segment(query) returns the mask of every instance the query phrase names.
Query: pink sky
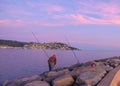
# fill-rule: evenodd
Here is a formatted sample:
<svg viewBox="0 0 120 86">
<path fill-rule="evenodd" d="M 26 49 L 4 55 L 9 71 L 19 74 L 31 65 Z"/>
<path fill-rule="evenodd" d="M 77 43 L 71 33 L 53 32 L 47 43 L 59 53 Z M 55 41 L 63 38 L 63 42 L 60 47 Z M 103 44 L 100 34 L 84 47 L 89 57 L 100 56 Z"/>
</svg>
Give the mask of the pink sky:
<svg viewBox="0 0 120 86">
<path fill-rule="evenodd" d="M 43 1 L 25 0 L 19 1 L 13 0 L 12 2 L 8 0 L 1 0 L 0 3 L 0 30 L 0 39 L 10 39 L 24 41 L 32 41 L 31 36 L 31 31 L 34 31 L 38 36 L 41 42 L 48 41 L 64 41 L 64 35 L 69 35 L 69 39 L 71 43 L 80 45 L 81 44 L 102 46 L 110 47 L 115 48 L 120 48 L 120 42 L 119 37 L 120 37 L 119 33 L 120 29 L 120 1 L 118 0 L 104 0 L 106 1 L 100 0 L 96 0 L 98 1 L 92 0 L 80 0 L 82 1 L 77 0 L 73 0 L 70 2 L 69 0 L 63 1 L 64 0 L 51 1 L 47 0 Z M 12 33 L 13 35 L 8 35 Z M 22 35 L 22 36 L 19 35 L 23 34 Z"/>
</svg>

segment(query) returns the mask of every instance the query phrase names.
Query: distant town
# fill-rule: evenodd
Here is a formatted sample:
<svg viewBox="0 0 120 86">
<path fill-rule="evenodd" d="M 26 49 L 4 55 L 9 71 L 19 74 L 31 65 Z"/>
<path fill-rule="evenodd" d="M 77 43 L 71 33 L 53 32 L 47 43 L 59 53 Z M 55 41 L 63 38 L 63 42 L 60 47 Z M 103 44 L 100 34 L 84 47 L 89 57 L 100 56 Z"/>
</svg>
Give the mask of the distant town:
<svg viewBox="0 0 120 86">
<path fill-rule="evenodd" d="M 1 38 L 0 43 L 0 48 L 17 48 L 30 49 L 53 49 L 66 50 L 80 50 L 80 49 L 70 46 L 64 43 L 58 42 L 43 43 L 29 42 L 22 42 L 10 40 L 2 40 Z"/>
</svg>

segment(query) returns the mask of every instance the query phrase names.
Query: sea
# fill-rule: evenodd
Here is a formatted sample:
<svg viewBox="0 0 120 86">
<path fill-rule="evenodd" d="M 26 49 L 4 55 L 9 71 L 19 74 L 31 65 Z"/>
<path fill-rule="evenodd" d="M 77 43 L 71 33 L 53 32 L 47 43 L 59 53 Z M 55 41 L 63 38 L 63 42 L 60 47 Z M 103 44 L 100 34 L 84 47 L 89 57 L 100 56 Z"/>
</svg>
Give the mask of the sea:
<svg viewBox="0 0 120 86">
<path fill-rule="evenodd" d="M 60 68 L 70 66 L 77 63 L 78 59 L 80 63 L 83 63 L 88 61 L 100 59 L 116 56 L 120 56 L 120 51 L 104 50 L 73 50 L 75 51 L 69 50 L 49 50 L 31 49 L 21 49 L 17 48 L 15 49 L 0 49 L 0 83 L 2 83 L 7 80 L 9 81 L 17 79 L 23 77 L 25 77 L 43 73 L 43 72 L 48 71 L 48 59 L 52 54 L 56 54 L 57 58 L 57 61 L 56 68 Z"/>
</svg>

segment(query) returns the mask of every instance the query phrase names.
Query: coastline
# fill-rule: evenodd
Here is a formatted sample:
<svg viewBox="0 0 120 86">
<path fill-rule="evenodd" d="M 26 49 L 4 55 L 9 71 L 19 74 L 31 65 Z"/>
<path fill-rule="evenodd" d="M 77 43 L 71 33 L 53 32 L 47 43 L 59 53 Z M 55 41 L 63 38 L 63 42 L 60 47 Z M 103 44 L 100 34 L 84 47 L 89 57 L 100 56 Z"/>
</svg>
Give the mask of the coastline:
<svg viewBox="0 0 120 86">
<path fill-rule="evenodd" d="M 61 50 L 82 50 L 68 45 L 64 43 L 58 42 L 43 43 L 29 42 L 24 43 L 24 42 L 13 41 L 1 40 L 0 41 L 1 41 L 0 44 L 0 50 L 1 48 L 4 49 L 9 48 L 13 49 L 16 48 L 29 49 L 49 49 L 54 50 L 52 49 Z"/>
<path fill-rule="evenodd" d="M 99 84 L 104 78 L 105 77 L 109 74 L 109 72 L 113 71 L 114 69 L 120 65 L 120 56 L 116 57 L 107 58 L 93 61 L 91 61 L 84 63 L 79 63 L 68 67 L 64 67 L 59 69 L 57 69 L 53 71 L 47 71 L 39 75 L 34 75 L 30 77 L 24 77 L 16 80 L 10 81 L 6 81 L 0 86 L 44 86 L 42 85 L 47 86 L 79 86 L 83 85 L 90 86 L 95 86 Z M 97 65 L 95 66 L 91 66 L 91 62 L 92 64 L 93 62 Z M 105 83 L 103 84 L 106 86 Z"/>
</svg>

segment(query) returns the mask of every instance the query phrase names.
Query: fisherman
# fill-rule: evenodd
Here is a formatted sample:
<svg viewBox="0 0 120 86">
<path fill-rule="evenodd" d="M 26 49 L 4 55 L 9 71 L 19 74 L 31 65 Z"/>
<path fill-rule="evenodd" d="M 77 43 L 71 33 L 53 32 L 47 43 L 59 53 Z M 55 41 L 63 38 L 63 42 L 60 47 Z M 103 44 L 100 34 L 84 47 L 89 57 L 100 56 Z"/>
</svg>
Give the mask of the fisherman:
<svg viewBox="0 0 120 86">
<path fill-rule="evenodd" d="M 49 71 L 50 71 L 54 69 L 56 64 L 56 55 L 54 54 L 48 59 Z"/>
</svg>

